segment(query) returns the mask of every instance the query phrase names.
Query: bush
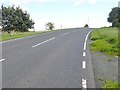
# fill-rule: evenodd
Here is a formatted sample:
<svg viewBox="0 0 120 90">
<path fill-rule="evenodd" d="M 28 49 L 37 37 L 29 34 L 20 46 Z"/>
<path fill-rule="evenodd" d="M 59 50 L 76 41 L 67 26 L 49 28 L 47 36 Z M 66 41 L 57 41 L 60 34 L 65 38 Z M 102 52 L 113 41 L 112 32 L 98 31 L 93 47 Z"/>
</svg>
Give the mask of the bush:
<svg viewBox="0 0 120 90">
<path fill-rule="evenodd" d="M 103 86 L 104 90 L 107 90 L 111 88 L 117 88 L 115 89 L 119 88 L 120 90 L 120 83 L 115 82 L 108 80 L 105 82 L 104 88 Z"/>
<path fill-rule="evenodd" d="M 87 23 L 84 27 L 89 27 Z"/>
</svg>

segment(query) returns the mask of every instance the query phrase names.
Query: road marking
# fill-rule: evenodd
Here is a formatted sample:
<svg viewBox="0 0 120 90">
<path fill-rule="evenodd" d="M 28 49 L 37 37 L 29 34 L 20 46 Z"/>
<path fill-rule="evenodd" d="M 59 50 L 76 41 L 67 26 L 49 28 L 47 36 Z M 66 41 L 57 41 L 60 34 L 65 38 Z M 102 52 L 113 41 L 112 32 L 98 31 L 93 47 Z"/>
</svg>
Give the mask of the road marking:
<svg viewBox="0 0 120 90">
<path fill-rule="evenodd" d="M 82 68 L 85 69 L 86 67 L 86 61 L 83 61 L 82 64 Z"/>
<path fill-rule="evenodd" d="M 61 34 L 61 36 L 63 36 L 70 33 L 67 33 L 69 32 Z"/>
<path fill-rule="evenodd" d="M 87 41 L 89 34 L 93 31 L 90 31 L 87 35 L 85 39 L 85 43 Z"/>
<path fill-rule="evenodd" d="M 5 59 L 1 59 L 0 62 L 6 61 L 5 60 Z"/>
<path fill-rule="evenodd" d="M 85 43 L 86 42 L 88 38 L 88 33 L 85 39 Z"/>
<path fill-rule="evenodd" d="M 56 38 L 54 37 L 52 38 L 51 38 L 42 42 L 37 44 L 31 47 L 33 47 L 33 48 L 43 44 L 52 40 Z"/>
<path fill-rule="evenodd" d="M 86 36 L 84 46 L 84 52 L 86 50 L 87 42 L 87 41 L 89 34 L 93 31 L 90 31 Z M 86 54 L 87 53 L 83 52 L 83 56 L 86 56 Z"/>
<path fill-rule="evenodd" d="M 83 52 L 83 56 L 86 56 L 86 54 L 87 53 Z"/>
<path fill-rule="evenodd" d="M 93 31 L 90 31 L 86 36 L 84 45 L 84 49 L 83 56 L 86 56 L 86 52 L 84 51 L 86 51 L 87 41 L 89 34 Z M 86 90 L 87 86 L 87 80 L 86 79 L 82 79 L 82 87 Z M 83 61 L 82 64 L 82 68 L 85 69 L 86 67 L 86 61 Z"/>
<path fill-rule="evenodd" d="M 84 44 L 84 50 L 86 50 L 86 41 Z"/>
<path fill-rule="evenodd" d="M 82 79 L 82 86 L 83 88 L 87 88 L 87 80 L 86 79 Z"/>
</svg>

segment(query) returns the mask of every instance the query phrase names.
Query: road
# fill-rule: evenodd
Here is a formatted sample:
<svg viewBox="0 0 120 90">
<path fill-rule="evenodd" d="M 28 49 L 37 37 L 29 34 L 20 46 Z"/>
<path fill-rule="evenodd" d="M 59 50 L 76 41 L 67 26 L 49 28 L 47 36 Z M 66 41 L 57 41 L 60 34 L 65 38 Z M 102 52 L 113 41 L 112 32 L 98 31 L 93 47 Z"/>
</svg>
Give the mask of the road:
<svg viewBox="0 0 120 90">
<path fill-rule="evenodd" d="M 5 88 L 95 88 L 93 72 L 92 67 L 92 63 L 90 58 L 91 58 L 87 42 L 87 39 L 88 35 L 92 29 L 86 28 L 76 28 L 74 29 L 69 29 L 46 33 L 39 35 L 22 39 L 5 42 L 2 43 L 2 58 L 0 63 L 2 63 L 2 87 Z"/>
</svg>

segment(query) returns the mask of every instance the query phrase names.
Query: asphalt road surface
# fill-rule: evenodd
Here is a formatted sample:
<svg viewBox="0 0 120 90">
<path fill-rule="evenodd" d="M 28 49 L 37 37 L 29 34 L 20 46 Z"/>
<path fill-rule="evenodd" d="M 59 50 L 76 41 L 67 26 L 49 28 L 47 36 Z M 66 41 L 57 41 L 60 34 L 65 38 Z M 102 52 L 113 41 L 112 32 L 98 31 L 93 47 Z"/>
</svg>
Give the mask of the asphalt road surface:
<svg viewBox="0 0 120 90">
<path fill-rule="evenodd" d="M 29 37 L 11 41 L 3 42 L 2 45 L 2 57 L 0 61 L 1 64 L 2 62 L 2 88 L 95 88 L 93 72 L 91 58 L 87 42 L 88 35 L 92 29 L 86 28 L 75 28 L 73 29 L 60 30 L 58 31 L 45 33 L 40 35 Z"/>
</svg>

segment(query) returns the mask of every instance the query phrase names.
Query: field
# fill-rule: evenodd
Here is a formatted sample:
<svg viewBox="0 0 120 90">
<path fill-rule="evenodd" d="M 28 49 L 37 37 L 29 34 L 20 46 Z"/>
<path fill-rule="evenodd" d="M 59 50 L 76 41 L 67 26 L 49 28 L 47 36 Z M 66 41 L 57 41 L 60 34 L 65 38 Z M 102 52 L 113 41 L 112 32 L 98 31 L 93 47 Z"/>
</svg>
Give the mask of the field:
<svg viewBox="0 0 120 90">
<path fill-rule="evenodd" d="M 94 51 L 99 51 L 104 53 L 108 55 L 116 56 L 120 56 L 119 50 L 118 50 L 120 47 L 120 43 L 118 41 L 118 28 L 98 28 L 100 29 L 95 29 L 92 34 L 91 33 L 90 39 L 94 41 L 93 42 L 90 46 L 90 49 Z M 120 35 L 119 38 L 120 40 Z"/>
<path fill-rule="evenodd" d="M 35 32 L 32 31 L 28 32 L 13 32 L 10 34 L 6 33 L 8 32 L 3 32 L 0 36 L 0 41 L 4 41 L 18 38 L 22 38 L 23 37 L 35 35 L 43 33 L 49 32 L 51 31 L 45 31 Z"/>
</svg>

